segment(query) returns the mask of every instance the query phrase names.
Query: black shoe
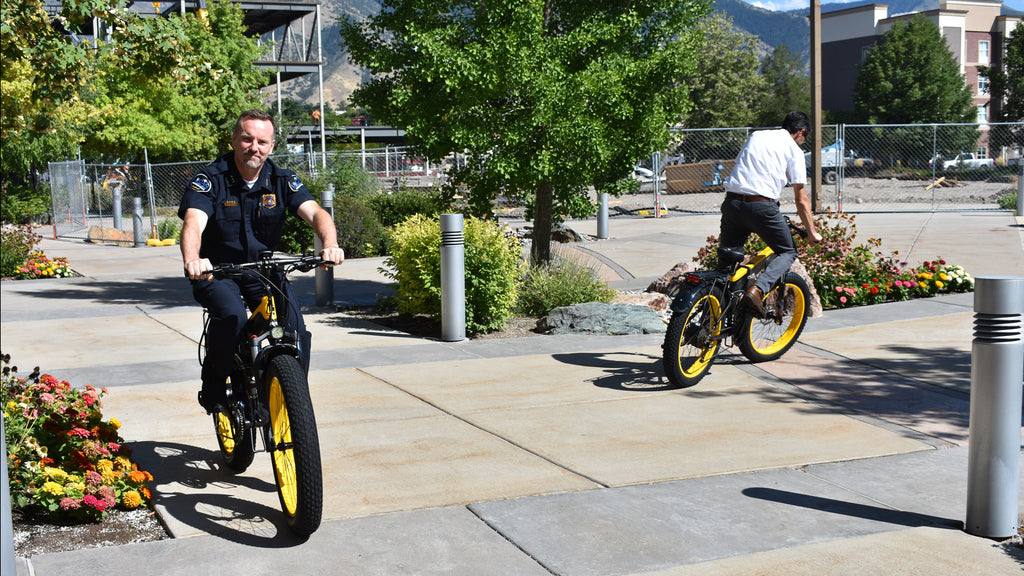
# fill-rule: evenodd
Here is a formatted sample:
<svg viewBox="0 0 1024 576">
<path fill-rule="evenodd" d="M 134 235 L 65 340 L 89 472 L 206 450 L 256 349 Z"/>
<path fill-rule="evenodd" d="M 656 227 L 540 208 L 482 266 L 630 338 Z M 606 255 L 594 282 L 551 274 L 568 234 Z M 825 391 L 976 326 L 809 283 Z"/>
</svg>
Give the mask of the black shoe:
<svg viewBox="0 0 1024 576">
<path fill-rule="evenodd" d="M 198 392 L 198 400 L 201 406 L 206 410 L 207 414 L 214 414 L 227 411 L 226 407 L 227 403 L 226 398 L 222 397 L 219 398 L 215 397 L 211 394 L 209 398 L 205 397 L 203 391 Z"/>
<path fill-rule="evenodd" d="M 743 297 L 743 301 L 748 307 L 752 311 L 759 317 L 764 317 L 766 314 L 763 304 L 764 296 L 763 290 L 756 286 L 753 286 L 747 291 Z"/>
</svg>

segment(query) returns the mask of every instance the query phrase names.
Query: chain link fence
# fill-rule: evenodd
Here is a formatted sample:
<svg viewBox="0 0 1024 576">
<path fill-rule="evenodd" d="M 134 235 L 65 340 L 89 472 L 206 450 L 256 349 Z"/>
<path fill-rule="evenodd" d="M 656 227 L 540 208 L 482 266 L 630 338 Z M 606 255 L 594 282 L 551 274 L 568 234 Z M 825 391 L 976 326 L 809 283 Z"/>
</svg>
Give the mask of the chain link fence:
<svg viewBox="0 0 1024 576">
<path fill-rule="evenodd" d="M 987 124 L 845 125 L 821 126 L 822 169 L 820 176 L 819 203 L 821 208 L 849 212 L 898 211 L 999 210 L 999 197 L 1015 192 L 1024 139 L 1024 123 L 993 123 Z M 736 157 L 750 133 L 759 128 L 732 128 L 728 129 L 681 129 L 673 132 L 673 142 L 667 149 L 656 153 L 645 167 L 650 168 L 657 162 L 661 178 L 648 184 L 642 180 L 641 193 L 655 193 L 656 203 L 675 212 L 712 213 L 719 210 L 723 179 L 729 175 Z M 804 144 L 806 164 L 810 181 L 812 143 Z"/>
<path fill-rule="evenodd" d="M 1024 123 L 983 124 L 833 125 L 821 128 L 822 167 L 819 208 L 845 212 L 979 210 L 999 210 L 998 198 L 1016 192 L 1017 173 L 1023 157 Z M 177 229 L 177 208 L 186 185 L 209 161 L 166 164 L 101 165 L 78 162 L 50 163 L 49 173 L 55 237 L 137 240 L 123 237 L 132 232 L 134 199 L 140 198 L 144 233 L 149 238 L 163 238 Z M 642 165 L 639 194 L 654 194 L 653 204 L 667 211 L 683 213 L 718 213 L 724 181 L 749 134 L 758 128 L 675 129 L 671 146 L 655 153 Z M 457 157 L 435 166 L 407 147 L 355 151 L 271 156 L 275 162 L 302 174 L 321 175 L 346 162 L 356 162 L 376 178 L 381 189 L 435 186 L 444 182 L 446 170 L 461 159 Z M 812 144 L 805 144 L 807 169 L 810 173 Z"/>
<path fill-rule="evenodd" d="M 185 188 L 197 172 L 210 164 L 212 160 L 191 162 L 158 164 L 90 164 L 80 161 L 50 163 L 48 169 L 51 190 L 54 236 L 124 244 L 135 244 L 151 238 L 161 239 L 173 236 L 180 224 L 177 210 Z M 325 158 L 323 154 L 296 154 L 271 156 L 275 163 L 304 175 L 319 176 L 345 158 L 357 163 L 377 178 L 380 188 L 387 190 L 405 186 L 435 186 L 443 180 L 444 173 L 417 156 L 414 150 L 402 147 L 350 152 L 329 152 Z M 136 220 L 141 216 L 144 240 L 135 237 Z M 141 202 L 141 214 L 133 213 L 136 198 Z"/>
</svg>

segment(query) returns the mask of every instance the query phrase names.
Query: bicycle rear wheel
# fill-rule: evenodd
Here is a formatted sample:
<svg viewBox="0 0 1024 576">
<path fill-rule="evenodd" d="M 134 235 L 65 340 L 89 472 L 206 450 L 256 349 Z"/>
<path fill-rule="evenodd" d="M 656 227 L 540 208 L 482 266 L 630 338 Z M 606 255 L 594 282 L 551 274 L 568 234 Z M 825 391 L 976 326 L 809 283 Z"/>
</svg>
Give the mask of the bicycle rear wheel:
<svg viewBox="0 0 1024 576">
<path fill-rule="evenodd" d="M 254 458 L 254 451 L 253 438 L 247 434 L 243 423 L 244 417 L 237 403 L 231 402 L 225 410 L 213 414 L 213 421 L 220 451 L 225 464 L 229 469 L 235 472 L 244 472 L 252 462 Z M 236 390 L 242 388 L 237 385 Z"/>
<path fill-rule="evenodd" d="M 737 344 L 742 353 L 752 362 L 762 362 L 778 359 L 795 344 L 806 323 L 810 303 L 809 290 L 805 281 L 797 274 L 790 272 L 785 277 L 784 284 L 779 288 L 774 289 L 764 297 L 765 308 L 769 311 L 765 318 L 758 318 L 751 314 L 746 314 L 740 326 Z"/>
<path fill-rule="evenodd" d="M 663 366 L 667 377 L 672 384 L 681 388 L 689 387 L 698 383 L 708 372 L 721 343 L 717 333 L 720 327 L 722 304 L 719 294 L 714 291 L 699 297 L 686 313 L 674 314 L 667 328 L 665 341 L 663 345 Z"/>
<path fill-rule="evenodd" d="M 267 399 L 270 412 L 270 431 L 273 442 L 272 460 L 279 497 L 289 529 L 299 537 L 307 537 L 318 529 L 322 514 L 322 472 L 318 436 L 314 414 L 304 370 L 293 356 L 278 355 L 271 360 L 266 371 Z"/>
</svg>

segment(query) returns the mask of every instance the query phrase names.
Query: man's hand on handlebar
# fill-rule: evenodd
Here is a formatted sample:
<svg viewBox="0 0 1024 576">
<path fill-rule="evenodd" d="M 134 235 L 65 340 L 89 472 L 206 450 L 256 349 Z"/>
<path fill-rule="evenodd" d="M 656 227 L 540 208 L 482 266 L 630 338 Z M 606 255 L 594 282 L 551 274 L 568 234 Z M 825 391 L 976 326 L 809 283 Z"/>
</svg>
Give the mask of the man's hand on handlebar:
<svg viewBox="0 0 1024 576">
<path fill-rule="evenodd" d="M 322 259 L 329 262 L 324 264 L 321 268 L 326 269 L 332 266 L 337 266 L 342 264 L 345 258 L 343 249 L 339 247 L 335 246 L 333 247 L 325 248 L 321 251 L 320 255 Z"/>
<path fill-rule="evenodd" d="M 203 258 L 186 261 L 184 267 L 186 276 L 190 279 L 195 280 L 204 279 L 208 280 L 212 278 L 211 274 L 209 272 L 213 267 L 209 259 L 204 258 Z"/>
</svg>

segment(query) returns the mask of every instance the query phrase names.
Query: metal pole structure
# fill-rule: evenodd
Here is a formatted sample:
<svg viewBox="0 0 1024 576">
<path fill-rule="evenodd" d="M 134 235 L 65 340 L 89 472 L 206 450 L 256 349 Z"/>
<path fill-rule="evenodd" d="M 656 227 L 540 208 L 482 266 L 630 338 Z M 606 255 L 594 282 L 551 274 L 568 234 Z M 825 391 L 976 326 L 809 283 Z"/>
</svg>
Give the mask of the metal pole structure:
<svg viewBox="0 0 1024 576">
<path fill-rule="evenodd" d="M 597 219 L 597 237 L 600 239 L 608 239 L 608 230 L 609 224 L 608 220 L 609 216 L 609 203 L 608 194 L 602 191 L 599 195 L 600 202 Z"/>
<path fill-rule="evenodd" d="M 326 306 L 333 305 L 334 301 L 334 268 L 329 268 L 325 269 L 317 268 L 315 272 L 315 280 L 316 306 Z M 333 202 L 334 184 L 329 184 L 326 190 L 321 193 L 321 206 L 333 217 Z M 318 254 L 323 248 L 323 243 L 319 236 L 314 235 L 314 246 Z"/>
<path fill-rule="evenodd" d="M 122 228 L 122 189 L 123 185 L 123 181 L 111 185 L 112 201 L 112 225 L 114 229 L 120 231 Z"/>
<path fill-rule="evenodd" d="M 133 200 L 133 215 L 132 219 L 133 223 L 133 230 L 134 246 L 142 246 L 146 244 L 146 235 L 143 226 L 143 216 L 142 201 L 140 197 L 135 197 Z"/>
<path fill-rule="evenodd" d="M 4 417 L 0 413 L 0 454 L 2 454 L 2 487 L 0 487 L 0 546 L 2 561 L 0 565 L 0 573 L 4 576 L 14 576 L 16 572 L 16 566 L 13 531 L 13 522 L 9 489 L 9 479 L 7 465 L 7 449 L 5 440 Z"/>
<path fill-rule="evenodd" d="M 322 48 L 322 44 L 320 3 L 318 2 L 315 9 L 318 73 L 319 106 L 320 116 L 319 120 L 320 126 L 321 148 L 321 169 L 326 171 L 327 167 L 326 160 L 326 139 L 324 109 L 323 84 L 323 67 L 324 61 Z"/>
<path fill-rule="evenodd" d="M 145 172 L 147 187 L 147 192 L 150 215 L 150 228 L 151 226 L 150 238 L 158 239 L 158 228 L 155 198 L 155 189 L 153 181 L 151 166 L 148 157 L 148 149 L 144 147 Z"/>
<path fill-rule="evenodd" d="M 823 118 L 822 107 L 821 18 L 821 0 L 811 0 L 810 5 L 811 18 L 810 23 L 810 41 L 811 121 L 813 134 L 807 139 L 812 141 L 811 164 L 811 192 L 810 197 L 812 211 L 816 213 L 822 211 L 821 194 L 821 177 L 822 173 L 821 152 L 821 126 Z"/>
<path fill-rule="evenodd" d="M 661 218 L 661 192 L 659 178 L 659 168 L 660 152 L 656 151 L 652 153 L 652 184 L 654 199 L 655 218 Z"/>
<path fill-rule="evenodd" d="M 448 342 L 463 341 L 466 336 L 465 293 L 465 272 L 464 221 L 462 214 L 442 214 L 440 218 L 441 236 L 441 252 L 440 256 L 442 301 L 441 305 L 442 319 L 442 340 Z"/>
<path fill-rule="evenodd" d="M 1024 378 L 1024 277 L 977 277 L 974 298 L 975 326 L 972 350 L 966 526 L 967 533 L 988 538 L 1009 538 L 1017 533 L 1019 496 L 1022 389 Z"/>
<path fill-rule="evenodd" d="M 1016 212 L 1016 216 L 1020 217 L 1024 217 L 1024 157 L 1018 158 L 1018 170 L 1017 193 Z"/>
</svg>

